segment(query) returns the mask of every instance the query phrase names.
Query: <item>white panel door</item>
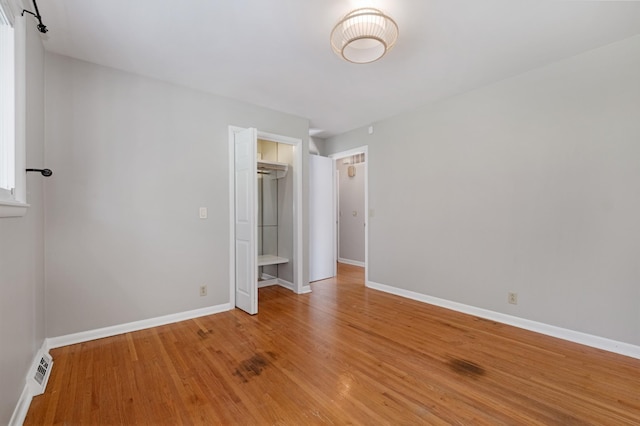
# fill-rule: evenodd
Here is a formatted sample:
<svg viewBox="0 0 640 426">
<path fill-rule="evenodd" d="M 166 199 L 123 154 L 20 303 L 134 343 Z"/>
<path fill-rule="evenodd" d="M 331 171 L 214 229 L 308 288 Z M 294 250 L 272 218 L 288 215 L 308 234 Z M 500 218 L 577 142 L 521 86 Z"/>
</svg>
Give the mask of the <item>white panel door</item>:
<svg viewBox="0 0 640 426">
<path fill-rule="evenodd" d="M 334 213 L 334 204 L 333 159 L 314 155 L 309 155 L 309 172 L 310 192 L 309 196 L 310 210 L 309 214 L 310 226 L 310 252 L 309 275 L 311 282 L 332 277 L 334 276 L 335 264 L 335 235 L 334 226 L 335 222 Z"/>
<path fill-rule="evenodd" d="M 256 314 L 258 310 L 257 275 L 257 191 L 256 154 L 257 134 L 256 129 L 250 128 L 241 131 L 235 134 L 234 143 L 235 193 L 235 298 L 236 306 L 250 314 Z"/>
</svg>

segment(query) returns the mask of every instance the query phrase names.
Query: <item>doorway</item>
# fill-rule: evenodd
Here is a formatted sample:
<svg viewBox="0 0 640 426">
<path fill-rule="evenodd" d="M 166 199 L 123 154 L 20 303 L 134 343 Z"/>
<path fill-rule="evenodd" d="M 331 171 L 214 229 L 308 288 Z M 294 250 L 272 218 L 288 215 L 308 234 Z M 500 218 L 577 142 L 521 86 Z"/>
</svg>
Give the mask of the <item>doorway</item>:
<svg viewBox="0 0 640 426">
<path fill-rule="evenodd" d="M 346 264 L 364 267 L 365 273 L 365 283 L 368 282 L 368 220 L 369 216 L 368 197 L 368 145 L 328 156 L 334 161 L 334 190 L 335 220 L 335 243 L 336 263 Z"/>
</svg>

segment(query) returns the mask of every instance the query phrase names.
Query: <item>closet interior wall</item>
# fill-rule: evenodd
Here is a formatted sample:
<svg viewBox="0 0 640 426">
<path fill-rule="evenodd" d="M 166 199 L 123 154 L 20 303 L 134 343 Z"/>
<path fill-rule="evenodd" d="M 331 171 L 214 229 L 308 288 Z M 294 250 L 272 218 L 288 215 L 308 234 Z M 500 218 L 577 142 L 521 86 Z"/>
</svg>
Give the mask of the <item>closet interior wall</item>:
<svg viewBox="0 0 640 426">
<path fill-rule="evenodd" d="M 258 173 L 258 255 L 267 254 L 275 255 L 290 259 L 289 263 L 263 266 L 258 270 L 259 276 L 266 275 L 279 278 L 288 282 L 294 282 L 293 269 L 293 172 L 294 146 L 258 139 L 257 144 L 258 160 L 285 163 L 289 165 L 289 172 L 282 178 L 276 179 L 276 173 Z"/>
</svg>

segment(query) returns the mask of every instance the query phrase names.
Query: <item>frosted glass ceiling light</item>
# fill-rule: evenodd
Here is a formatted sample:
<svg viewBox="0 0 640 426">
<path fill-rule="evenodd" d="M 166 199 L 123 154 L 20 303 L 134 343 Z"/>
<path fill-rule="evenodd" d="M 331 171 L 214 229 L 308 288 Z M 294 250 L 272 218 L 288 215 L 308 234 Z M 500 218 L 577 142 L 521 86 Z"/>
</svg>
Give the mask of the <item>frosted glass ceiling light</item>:
<svg viewBox="0 0 640 426">
<path fill-rule="evenodd" d="M 331 45 L 336 54 L 350 62 L 357 63 L 368 63 L 380 59 L 386 52 L 392 48 L 398 38 L 398 27 L 395 21 L 378 9 L 370 8 L 361 8 L 348 13 L 333 29 L 331 35 Z"/>
</svg>

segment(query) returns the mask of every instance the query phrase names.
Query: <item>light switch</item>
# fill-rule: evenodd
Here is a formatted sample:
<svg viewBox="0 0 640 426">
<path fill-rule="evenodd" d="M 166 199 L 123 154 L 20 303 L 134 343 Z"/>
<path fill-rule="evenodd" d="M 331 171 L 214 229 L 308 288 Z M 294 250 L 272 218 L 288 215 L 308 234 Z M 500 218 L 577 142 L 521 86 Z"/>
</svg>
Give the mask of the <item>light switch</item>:
<svg viewBox="0 0 640 426">
<path fill-rule="evenodd" d="M 208 216 L 208 212 L 206 207 L 200 207 L 199 212 L 199 218 L 202 219 L 206 219 Z"/>
</svg>

